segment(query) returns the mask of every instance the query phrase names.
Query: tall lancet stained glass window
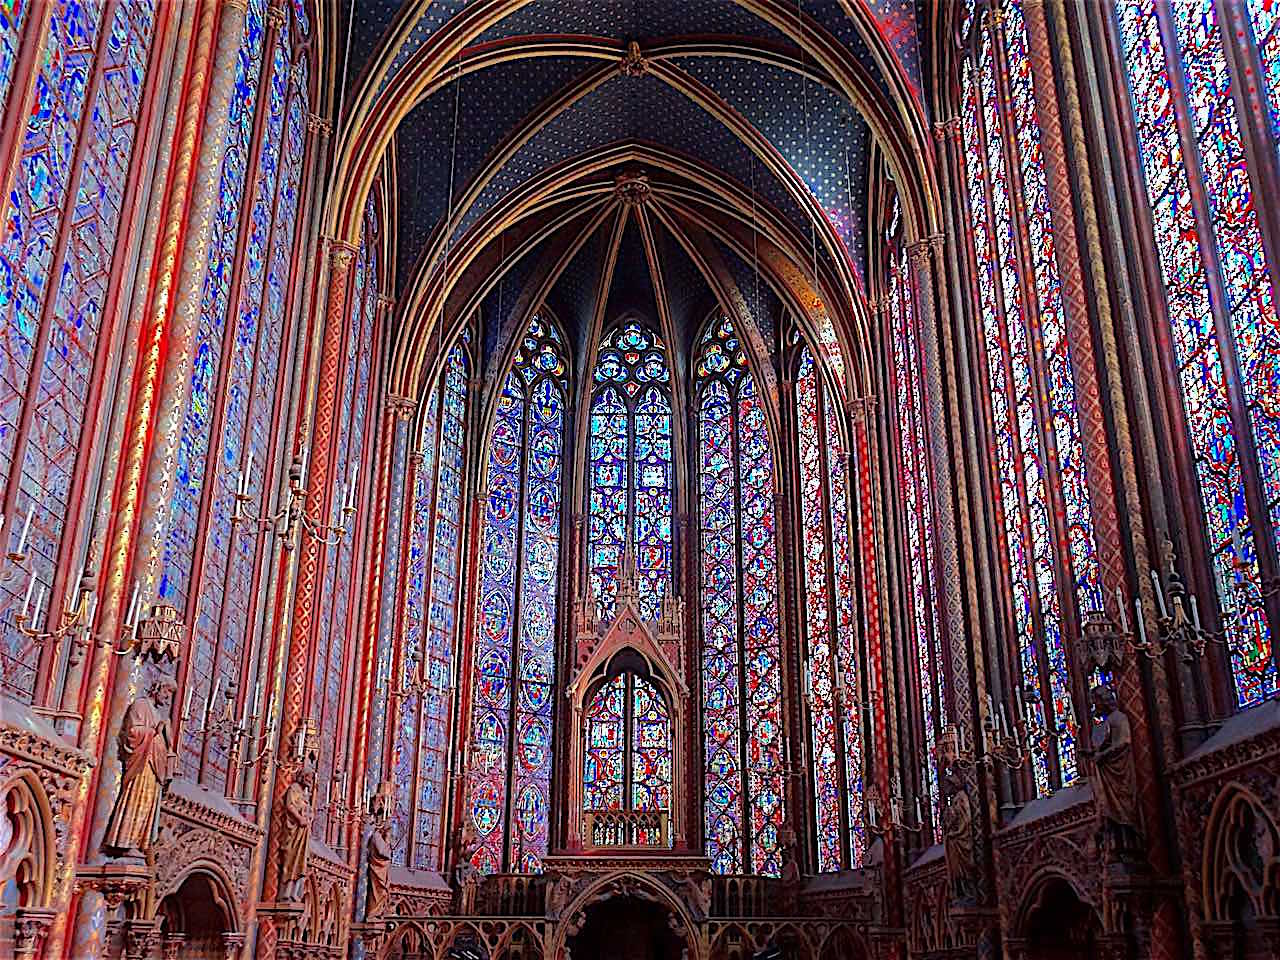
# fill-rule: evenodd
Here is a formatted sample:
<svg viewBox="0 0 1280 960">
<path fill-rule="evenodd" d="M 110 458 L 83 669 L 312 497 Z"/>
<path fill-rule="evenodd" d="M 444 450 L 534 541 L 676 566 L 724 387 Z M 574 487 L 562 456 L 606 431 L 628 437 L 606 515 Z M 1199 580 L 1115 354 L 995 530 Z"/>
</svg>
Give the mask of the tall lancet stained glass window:
<svg viewBox="0 0 1280 960">
<path fill-rule="evenodd" d="M 893 370 L 893 398 L 898 437 L 900 480 L 898 485 L 909 583 L 909 625 L 918 679 L 923 744 L 922 777 L 929 805 L 935 840 L 941 841 L 940 801 L 936 751 L 946 715 L 946 680 L 936 593 L 931 477 L 924 433 L 924 381 L 908 258 L 905 251 L 891 257 L 888 291 L 888 309 Z"/>
<path fill-rule="evenodd" d="M 640 614 L 645 619 L 657 621 L 663 600 L 671 591 L 673 484 L 670 378 L 665 344 L 650 330 L 635 320 L 621 325 L 602 339 L 594 372 L 589 427 L 589 525 L 588 570 L 590 590 L 602 620 L 614 614 L 622 559 L 629 547 L 634 553 Z"/>
<path fill-rule="evenodd" d="M 1004 548 L 1019 663 L 1011 698 L 997 711 L 1042 732 L 1033 742 L 1031 761 L 1038 795 L 1075 782 L 1078 776 L 1077 734 L 1066 648 L 1086 613 L 1103 605 L 1075 384 L 1075 346 L 1068 343 L 1026 37 L 1020 2 L 1004 2 L 1003 45 L 997 43 L 986 15 L 972 21 L 971 56 L 962 66 L 963 132 L 976 275 L 973 282 L 981 320 L 987 394 L 991 405 L 993 482 L 998 490 L 997 515 Z"/>
<path fill-rule="evenodd" d="M 696 366 L 698 423 L 703 645 L 702 684 L 705 760 L 704 815 L 707 852 L 716 873 L 752 873 L 775 876 L 780 873 L 779 833 L 783 817 L 781 672 L 774 464 L 765 411 L 739 337 L 728 317 L 713 320 L 701 342 Z"/>
<path fill-rule="evenodd" d="M 806 345 L 800 355 L 796 384 L 796 418 L 798 438 L 804 635 L 805 639 L 804 690 L 808 722 L 809 748 L 819 872 L 829 872 L 861 864 L 865 848 L 865 830 L 862 818 L 862 754 L 856 690 L 857 646 L 850 530 L 849 461 L 839 429 L 835 399 Z"/>
<path fill-rule="evenodd" d="M 1194 457 L 1213 578 L 1227 625 L 1230 661 L 1238 706 L 1251 706 L 1278 691 L 1272 646 L 1276 622 L 1269 623 L 1262 599 L 1262 562 L 1275 569 L 1280 559 L 1280 327 L 1263 224 L 1254 200 L 1268 182 L 1255 164 L 1276 164 L 1275 153 L 1248 150 L 1249 116 L 1237 108 L 1237 97 L 1263 77 L 1272 126 L 1280 125 L 1280 64 L 1274 3 L 1249 0 L 1250 31 L 1236 32 L 1218 21 L 1220 7 L 1209 0 L 1183 0 L 1166 6 L 1150 0 L 1127 0 L 1116 7 L 1120 44 L 1127 72 L 1151 216 L 1190 448 Z M 1230 386 L 1238 389 L 1238 402 L 1232 403 Z M 1239 47 L 1228 57 L 1226 44 Z"/>
<path fill-rule="evenodd" d="M 398 784 L 390 820 L 394 863 L 420 869 L 441 869 L 451 712 L 455 701 L 454 663 L 456 651 L 468 421 L 468 386 L 470 377 L 469 332 L 465 329 L 448 350 L 420 422 L 420 441 L 413 468 L 414 496 L 405 521 L 408 540 L 401 627 L 400 682 L 411 691 L 399 703 L 391 757 L 392 779 Z"/>
<path fill-rule="evenodd" d="M 546 318 L 533 317 L 499 395 L 488 447 L 487 497 L 480 557 L 480 586 L 467 783 L 469 816 L 479 844 L 472 861 L 483 872 L 537 872 L 548 849 L 557 608 L 567 391 L 565 354 L 559 333 Z"/>
<path fill-rule="evenodd" d="M 72 498 L 73 477 L 92 467 L 81 454 L 93 447 L 81 435 L 96 428 L 88 406 L 94 381 L 102 379 L 111 312 L 104 312 L 114 259 L 127 251 L 118 239 L 129 227 L 127 199 L 130 168 L 137 162 L 134 145 L 157 20 L 155 0 L 123 4 L 85 3 L 6 4 L 0 16 L 0 95 L 11 94 L 8 116 L 18 118 L 12 166 L 0 181 L 0 486 L 8 488 L 13 506 L 6 516 L 6 550 L 27 556 L 27 568 L 0 585 L 0 691 L 28 703 L 35 698 L 41 672 L 53 683 L 48 655 L 57 645 L 34 644 L 15 627 L 27 583 L 49 599 L 43 611 L 62 610 L 64 597 L 52 593 L 66 526 L 79 508 Z M 19 43 L 24 34 L 40 40 L 31 64 L 17 63 Z M 28 626 L 51 630 L 46 617 Z"/>
</svg>

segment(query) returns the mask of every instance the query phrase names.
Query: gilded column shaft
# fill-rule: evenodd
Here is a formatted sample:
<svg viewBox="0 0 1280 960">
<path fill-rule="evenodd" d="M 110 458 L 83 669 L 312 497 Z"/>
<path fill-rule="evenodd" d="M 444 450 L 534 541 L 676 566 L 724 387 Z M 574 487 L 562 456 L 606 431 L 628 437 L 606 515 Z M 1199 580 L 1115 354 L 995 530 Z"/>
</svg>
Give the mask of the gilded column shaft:
<svg viewBox="0 0 1280 960">
<path fill-rule="evenodd" d="M 330 270 L 310 448 L 311 452 L 304 509 L 309 516 L 327 516 L 326 502 L 331 470 L 339 369 L 341 361 L 350 275 L 356 249 L 345 242 L 331 241 L 329 247 Z M 280 753 L 291 757 L 303 716 L 306 698 L 308 665 L 315 616 L 316 590 L 321 578 L 325 548 L 317 540 L 304 532 L 296 549 L 298 565 L 287 661 L 283 666 L 284 672 L 279 734 Z M 291 763 L 277 763 L 275 771 L 274 801 L 266 855 L 263 900 L 274 903 L 279 893 L 278 864 L 282 839 L 280 832 L 281 814 L 280 805 L 296 771 Z M 259 943 L 259 957 L 274 957 L 278 932 L 269 917 L 262 925 Z M 299 425 L 299 442 L 306 443 L 306 418 Z"/>
</svg>

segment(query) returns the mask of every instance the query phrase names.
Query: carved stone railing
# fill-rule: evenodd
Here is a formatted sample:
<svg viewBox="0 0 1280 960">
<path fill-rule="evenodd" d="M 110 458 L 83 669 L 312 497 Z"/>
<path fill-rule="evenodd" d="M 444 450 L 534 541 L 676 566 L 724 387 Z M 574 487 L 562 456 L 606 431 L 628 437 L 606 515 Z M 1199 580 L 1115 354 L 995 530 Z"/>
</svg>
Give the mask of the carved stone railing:
<svg viewBox="0 0 1280 960">
<path fill-rule="evenodd" d="M 584 811 L 590 847 L 623 847 L 662 848 L 669 847 L 669 814 L 665 811 L 602 810 L 598 811 Z"/>
</svg>

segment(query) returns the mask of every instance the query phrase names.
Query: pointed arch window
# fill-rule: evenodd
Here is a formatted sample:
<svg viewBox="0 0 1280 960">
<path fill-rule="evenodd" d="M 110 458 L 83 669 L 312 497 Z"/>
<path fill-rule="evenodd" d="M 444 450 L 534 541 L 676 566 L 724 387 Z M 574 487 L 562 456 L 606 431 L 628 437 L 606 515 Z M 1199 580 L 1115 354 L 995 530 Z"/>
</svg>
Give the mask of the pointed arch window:
<svg viewBox="0 0 1280 960">
<path fill-rule="evenodd" d="M 399 684 L 408 691 L 399 707 L 390 766 L 395 789 L 391 817 L 393 863 L 425 870 L 440 869 L 443 845 L 443 821 L 455 683 L 464 493 L 471 366 L 469 331 L 464 329 L 448 350 L 422 419 L 413 473 L 413 503 L 407 522 L 408 537 Z"/>
<path fill-rule="evenodd" d="M 806 344 L 801 351 L 796 383 L 796 421 L 799 461 L 802 579 L 804 594 L 803 626 L 805 643 L 804 692 L 807 707 L 810 759 L 819 872 L 830 872 L 861 864 L 865 848 L 860 717 L 856 713 L 857 648 L 854 583 L 850 547 L 849 461 L 840 432 L 834 398 Z"/>
<path fill-rule="evenodd" d="M 482 871 L 537 872 L 548 849 L 557 609 L 567 385 L 567 365 L 561 336 L 549 321 L 536 315 L 531 321 L 499 395 L 488 451 L 487 480 L 488 496 L 481 549 L 480 593 L 472 691 L 473 700 L 468 761 L 468 811 L 479 845 L 472 862 Z"/>
<path fill-rule="evenodd" d="M 669 370 L 665 344 L 642 323 L 630 321 L 605 336 L 600 344 L 594 374 L 589 430 L 589 517 L 588 562 L 589 585 L 602 620 L 613 615 L 618 587 L 618 573 L 626 546 L 634 548 L 641 617 L 657 621 L 663 598 L 670 594 L 672 554 L 673 499 L 672 418 Z"/>
<path fill-rule="evenodd" d="M 971 20 L 970 52 L 962 67 L 962 120 L 977 297 L 986 367 L 984 393 L 990 397 L 999 536 L 1002 542 L 1018 661 L 1012 680 L 1013 690 L 1001 710 L 1043 732 L 1032 745 L 1032 770 L 1037 793 L 1043 795 L 1078 779 L 1077 723 L 1072 706 L 1067 640 L 1078 633 L 1084 612 L 1102 607 L 1093 523 L 1074 382 L 1074 359 L 1067 336 L 1024 22 L 1020 0 L 1004 0 L 998 34 L 986 13 Z"/>
<path fill-rule="evenodd" d="M 923 359 L 920 352 L 909 260 L 905 251 L 891 253 L 887 297 L 900 472 L 898 483 L 909 585 L 909 623 L 915 655 L 923 739 L 923 781 L 928 798 L 935 841 L 941 842 L 940 805 L 936 749 L 946 721 L 947 673 L 942 648 L 936 588 L 931 475 L 925 440 Z"/>
<path fill-rule="evenodd" d="M 721 316 L 710 324 L 700 343 L 696 371 L 698 421 L 702 599 L 702 692 L 705 757 L 704 812 L 707 853 L 716 873 L 780 875 L 779 834 L 783 818 L 781 670 L 774 465 L 763 403 L 732 320 Z"/>
<path fill-rule="evenodd" d="M 14 125 L 16 156 L 0 173 L 0 415 L 0 489 L 4 490 L 5 550 L 27 555 L 26 571 L 0 587 L 0 691 L 29 703 L 61 680 L 51 674 L 57 665 L 39 658 L 50 646 L 32 644 L 17 628 L 16 620 L 29 576 L 48 601 L 42 610 L 61 610 L 63 597 L 52 595 L 55 568 L 76 562 L 61 556 L 71 544 L 66 534 L 81 506 L 71 497 L 76 474 L 85 475 L 96 429 L 88 406 L 107 373 L 104 362 L 111 331 L 103 330 L 114 258 L 127 252 L 115 241 L 129 229 L 129 174 L 136 161 L 134 146 L 158 16 L 154 0 L 112 5 L 85 3 L 6 4 L 0 16 L 0 109 L 4 126 Z M 36 47 L 30 66 L 18 67 L 19 45 L 25 38 Z"/>
<path fill-rule="evenodd" d="M 1148 0 L 1127 0 L 1116 8 L 1119 41 L 1128 79 L 1186 426 L 1186 438 L 1194 458 L 1213 582 L 1226 620 L 1235 698 L 1240 708 L 1252 705 L 1278 692 L 1273 633 L 1280 625 L 1262 596 L 1263 571 L 1280 568 L 1280 335 L 1273 276 L 1276 269 L 1254 198 L 1266 191 L 1258 163 L 1277 164 L 1272 150 L 1249 151 L 1250 117 L 1238 104 L 1261 74 L 1273 141 L 1280 144 L 1280 41 L 1275 4 L 1250 0 L 1239 33 L 1218 22 L 1219 6 L 1210 0 L 1187 0 L 1165 6 Z M 1265 130 L 1251 133 L 1265 141 Z"/>
<path fill-rule="evenodd" d="M 584 713 L 586 741 L 583 752 L 583 806 L 586 841 L 595 846 L 653 846 L 661 844 L 668 832 L 659 820 L 647 821 L 643 818 L 615 819 L 607 815 L 616 811 L 670 815 L 672 799 L 673 747 L 670 705 L 657 685 L 639 673 L 627 670 L 603 681 L 586 701 Z"/>
</svg>

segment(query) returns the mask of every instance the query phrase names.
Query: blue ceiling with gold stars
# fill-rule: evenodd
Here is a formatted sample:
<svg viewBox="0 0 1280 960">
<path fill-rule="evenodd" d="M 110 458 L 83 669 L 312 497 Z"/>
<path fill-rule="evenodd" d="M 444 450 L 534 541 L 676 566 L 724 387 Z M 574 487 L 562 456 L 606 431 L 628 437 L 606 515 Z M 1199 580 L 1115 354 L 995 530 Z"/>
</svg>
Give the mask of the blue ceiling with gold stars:
<svg viewBox="0 0 1280 960">
<path fill-rule="evenodd" d="M 806 189 L 825 217 L 855 275 L 863 275 L 866 239 L 865 207 L 872 134 L 845 96 L 808 75 L 771 63 L 705 49 L 710 40 L 726 51 L 764 50 L 810 69 L 805 56 L 778 29 L 731 0 L 533 0 L 486 31 L 473 46 L 513 39 L 574 35 L 649 44 L 680 38 L 705 45 L 702 51 L 663 56 L 663 64 L 716 95 L 733 118 L 745 122 L 761 141 L 754 148 L 715 115 L 650 71 L 641 76 L 616 75 L 542 124 L 530 122 L 547 104 L 559 103 L 577 79 L 606 65 L 603 60 L 566 56 L 523 56 L 461 76 L 415 106 L 397 128 L 397 287 L 405 290 L 423 253 L 452 208 L 460 219 L 451 242 L 456 243 L 508 196 L 553 167 L 622 144 L 637 144 L 713 172 L 735 184 L 737 192 L 788 223 L 807 250 L 815 228 L 807 207 L 792 192 Z M 387 66 L 380 87 L 423 48 L 446 23 L 469 5 L 467 0 L 355 0 L 349 25 L 347 3 L 337 0 L 339 46 L 349 45 L 345 75 L 352 86 L 378 62 Z M 908 87 L 918 98 L 923 57 L 920 25 L 926 0 L 851 0 L 865 7 L 901 66 Z M 800 0 L 797 11 L 837 40 L 886 94 L 891 86 L 842 0 Z M 711 294 L 674 239 L 659 228 L 656 243 L 679 263 L 668 282 L 673 318 L 697 326 Z M 598 272 L 604 238 L 596 236 L 556 284 L 551 300 L 579 315 L 588 280 L 574 281 L 574 271 Z M 766 327 L 780 306 L 767 289 L 751 307 Z M 726 248 L 722 256 L 746 296 L 750 270 Z M 500 166 L 493 162 L 505 141 L 518 134 L 527 138 Z M 767 169 L 760 152 L 776 156 L 789 170 L 782 178 Z M 622 251 L 634 261 L 639 238 L 630 227 Z M 408 37 L 394 54 L 380 52 L 392 36 Z M 641 297 L 642 289 L 628 290 L 615 275 L 615 295 Z M 479 190 L 465 208 L 457 206 L 473 184 Z M 537 258 L 528 256 L 519 271 L 526 275 Z"/>
</svg>

